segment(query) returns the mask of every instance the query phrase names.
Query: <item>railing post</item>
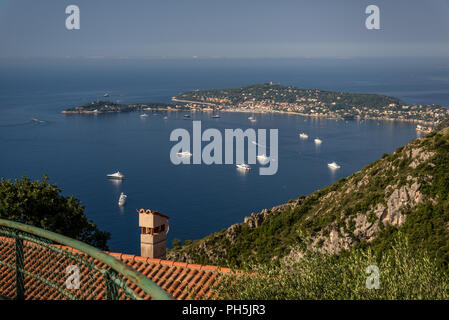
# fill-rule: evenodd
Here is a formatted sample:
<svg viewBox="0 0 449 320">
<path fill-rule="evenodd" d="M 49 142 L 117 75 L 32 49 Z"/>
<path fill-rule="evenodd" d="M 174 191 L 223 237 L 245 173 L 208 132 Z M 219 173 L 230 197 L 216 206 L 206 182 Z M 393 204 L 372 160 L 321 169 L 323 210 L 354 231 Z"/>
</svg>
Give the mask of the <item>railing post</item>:
<svg viewBox="0 0 449 320">
<path fill-rule="evenodd" d="M 23 243 L 23 239 L 20 238 L 19 235 L 16 235 L 15 242 L 15 249 L 16 253 L 15 257 L 16 267 L 16 299 L 19 300 L 24 300 L 25 295 L 24 280 L 24 275 L 22 271 L 23 269 L 24 271 L 24 260 Z"/>
<path fill-rule="evenodd" d="M 119 298 L 119 289 L 117 285 L 114 281 L 116 277 L 113 277 L 117 274 L 115 272 L 111 270 L 107 270 L 105 274 L 106 288 L 106 294 L 107 300 L 118 300 Z"/>
</svg>

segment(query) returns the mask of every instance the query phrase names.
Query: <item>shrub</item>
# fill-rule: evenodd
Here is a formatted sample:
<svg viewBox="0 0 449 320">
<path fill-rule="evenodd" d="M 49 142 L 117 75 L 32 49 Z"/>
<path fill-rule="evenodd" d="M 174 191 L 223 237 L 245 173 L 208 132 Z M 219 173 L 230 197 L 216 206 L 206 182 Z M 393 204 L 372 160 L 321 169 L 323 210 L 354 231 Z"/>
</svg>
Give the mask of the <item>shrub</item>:
<svg viewBox="0 0 449 320">
<path fill-rule="evenodd" d="M 213 289 L 220 299 L 244 299 L 248 300 L 267 299 L 286 299 L 290 300 L 303 299 L 447 299 L 449 295 L 449 277 L 447 271 L 441 270 L 433 259 L 424 251 L 411 251 L 407 238 L 399 233 L 392 246 L 377 256 L 372 249 L 357 249 L 335 256 L 309 252 L 305 253 L 301 258 L 289 258 L 280 265 L 260 265 L 247 270 L 256 274 L 225 275 L 219 285 Z M 370 275 L 366 273 L 366 268 L 371 265 L 378 266 L 380 272 L 379 283 L 380 289 L 368 289 L 366 285 L 367 279 Z"/>
</svg>

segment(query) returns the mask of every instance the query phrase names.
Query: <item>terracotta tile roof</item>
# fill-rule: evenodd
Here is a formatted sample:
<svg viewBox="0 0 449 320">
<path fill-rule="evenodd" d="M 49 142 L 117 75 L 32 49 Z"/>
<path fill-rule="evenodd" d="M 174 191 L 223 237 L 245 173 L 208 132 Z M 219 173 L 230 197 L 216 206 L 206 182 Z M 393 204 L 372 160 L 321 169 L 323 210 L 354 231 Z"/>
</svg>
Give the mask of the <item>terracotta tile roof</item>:
<svg viewBox="0 0 449 320">
<path fill-rule="evenodd" d="M 193 264 L 157 259 L 153 259 L 132 255 L 117 253 L 105 252 L 116 258 L 145 275 L 178 300 L 191 299 L 213 299 L 211 287 L 219 282 L 221 272 L 229 273 L 230 269 L 213 266 Z M 105 299 L 104 279 L 102 273 L 92 274 L 86 266 L 68 257 L 63 253 L 69 251 L 77 257 L 98 266 L 102 266 L 101 262 L 89 257 L 70 247 L 55 246 L 63 250 L 57 252 L 33 243 L 24 241 L 25 269 L 40 275 L 42 279 L 49 280 L 60 288 L 65 288 L 65 282 L 67 277 L 66 268 L 71 264 L 79 265 L 81 277 L 80 290 L 70 290 L 73 295 L 86 299 Z M 12 238 L 0 237 L 0 296 L 15 297 L 16 284 L 15 271 L 1 263 L 3 262 L 15 265 L 15 244 Z M 25 280 L 25 299 L 31 300 L 68 299 L 56 289 L 47 286 L 41 281 L 26 275 Z M 131 289 L 141 297 L 145 299 L 152 299 L 147 295 L 139 288 L 127 282 Z M 125 295 L 121 293 L 120 298 L 126 299 Z M 86 290 L 91 293 L 86 295 Z M 83 296 L 79 295 L 84 292 Z"/>
<path fill-rule="evenodd" d="M 159 216 L 169 219 L 169 217 L 156 211 L 148 209 L 147 210 L 143 209 L 137 210 L 138 213 L 142 213 L 158 215 Z"/>
</svg>

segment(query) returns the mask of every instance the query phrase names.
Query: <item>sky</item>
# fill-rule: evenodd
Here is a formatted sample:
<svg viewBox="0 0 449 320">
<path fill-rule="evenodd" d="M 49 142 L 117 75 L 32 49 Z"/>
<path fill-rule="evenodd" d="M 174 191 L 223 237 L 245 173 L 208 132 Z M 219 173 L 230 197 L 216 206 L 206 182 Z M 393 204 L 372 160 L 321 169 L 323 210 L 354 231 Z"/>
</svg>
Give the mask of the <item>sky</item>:
<svg viewBox="0 0 449 320">
<path fill-rule="evenodd" d="M 402 56 L 407 57 L 426 56 L 449 57 L 449 0 L 342 0 L 275 0 L 148 0 L 0 0 L 0 58 L 44 57 L 57 58 L 161 58 L 273 58 L 296 57 L 303 58 L 324 57 L 333 58 Z M 69 5 L 77 5 L 80 9 L 80 30 L 67 30 L 65 26 L 66 15 L 65 8 Z M 380 9 L 380 30 L 367 30 L 365 26 L 367 5 L 377 5 Z"/>
</svg>

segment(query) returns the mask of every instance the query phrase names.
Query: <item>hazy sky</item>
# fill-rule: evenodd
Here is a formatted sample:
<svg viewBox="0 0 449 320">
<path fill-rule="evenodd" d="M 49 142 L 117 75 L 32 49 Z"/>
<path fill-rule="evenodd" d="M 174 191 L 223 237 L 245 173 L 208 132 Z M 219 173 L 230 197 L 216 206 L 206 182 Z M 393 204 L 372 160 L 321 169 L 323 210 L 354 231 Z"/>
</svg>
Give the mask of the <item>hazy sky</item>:
<svg viewBox="0 0 449 320">
<path fill-rule="evenodd" d="M 225 57 L 337 57 L 372 56 L 449 56 L 449 0 L 369 0 L 311 0 L 307 1 L 297 0 L 157 0 L 71 0 L 0 0 L 0 57 Z M 69 31 L 65 28 L 65 7 L 71 4 L 79 5 L 81 13 L 81 30 Z M 370 3 L 380 7 L 381 30 L 366 30 L 365 25 L 365 9 Z"/>
</svg>

